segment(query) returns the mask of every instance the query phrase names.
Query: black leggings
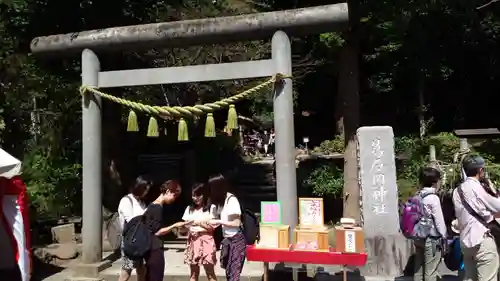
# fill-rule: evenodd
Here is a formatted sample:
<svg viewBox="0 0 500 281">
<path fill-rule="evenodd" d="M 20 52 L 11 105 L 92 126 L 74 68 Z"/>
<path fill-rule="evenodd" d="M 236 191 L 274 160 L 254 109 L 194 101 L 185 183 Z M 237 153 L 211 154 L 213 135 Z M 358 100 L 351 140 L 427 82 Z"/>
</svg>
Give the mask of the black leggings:
<svg viewBox="0 0 500 281">
<path fill-rule="evenodd" d="M 159 248 L 161 249 L 151 250 L 151 251 L 147 259 L 146 260 L 146 269 L 147 267 L 146 280 L 149 281 L 162 281 L 164 277 L 165 261 L 164 253 L 163 249 Z"/>
</svg>

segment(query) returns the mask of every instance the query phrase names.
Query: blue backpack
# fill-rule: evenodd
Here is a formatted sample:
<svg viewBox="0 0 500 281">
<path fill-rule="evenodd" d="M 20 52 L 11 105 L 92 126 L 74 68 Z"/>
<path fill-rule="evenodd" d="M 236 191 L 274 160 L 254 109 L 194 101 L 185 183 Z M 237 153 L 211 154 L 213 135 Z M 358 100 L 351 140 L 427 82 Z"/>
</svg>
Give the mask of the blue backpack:
<svg viewBox="0 0 500 281">
<path fill-rule="evenodd" d="M 461 249 L 460 242 L 458 238 L 456 238 L 447 246 L 449 247 L 447 252 L 444 256 L 443 259 L 446 266 L 449 270 L 453 271 L 462 270 L 464 269 L 463 256 Z"/>
</svg>

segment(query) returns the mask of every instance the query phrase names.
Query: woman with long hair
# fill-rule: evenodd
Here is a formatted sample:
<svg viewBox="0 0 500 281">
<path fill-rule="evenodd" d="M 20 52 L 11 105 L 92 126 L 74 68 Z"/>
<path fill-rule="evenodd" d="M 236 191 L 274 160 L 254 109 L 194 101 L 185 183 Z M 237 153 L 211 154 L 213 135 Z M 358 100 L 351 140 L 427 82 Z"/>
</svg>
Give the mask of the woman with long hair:
<svg viewBox="0 0 500 281">
<path fill-rule="evenodd" d="M 246 255 L 246 241 L 242 229 L 241 214 L 242 216 L 241 207 L 238 199 L 234 194 L 230 192 L 230 184 L 221 174 L 210 178 L 208 182 L 210 189 L 210 202 L 219 208 L 220 219 L 210 220 L 212 225 L 222 225 L 223 240 L 221 244 L 221 267 L 226 270 L 226 279 L 229 281 L 239 281 Z"/>
<path fill-rule="evenodd" d="M 146 205 L 144 201 L 145 196 L 147 195 L 152 184 L 152 181 L 146 175 L 137 177 L 133 186 L 131 187 L 130 192 L 121 199 L 118 208 L 118 217 L 122 227 L 133 218 L 137 216 L 143 215 L 146 209 Z M 146 270 L 143 260 L 131 260 L 125 256 L 122 248 L 122 263 L 120 275 L 118 281 L 128 281 L 130 278 L 132 270 L 135 269 L 137 274 L 137 281 L 145 281 Z"/>
<path fill-rule="evenodd" d="M 184 259 L 184 263 L 190 266 L 190 281 L 198 281 L 200 272 L 200 266 L 203 266 L 209 281 L 216 281 L 216 277 L 214 269 L 216 262 L 216 247 L 213 234 L 214 228 L 207 222 L 215 217 L 215 213 L 216 209 L 215 205 L 209 203 L 208 188 L 205 184 L 197 183 L 192 187 L 192 203 L 186 209 L 182 218 L 185 222 L 194 222 L 189 227 L 189 231 Z"/>
</svg>

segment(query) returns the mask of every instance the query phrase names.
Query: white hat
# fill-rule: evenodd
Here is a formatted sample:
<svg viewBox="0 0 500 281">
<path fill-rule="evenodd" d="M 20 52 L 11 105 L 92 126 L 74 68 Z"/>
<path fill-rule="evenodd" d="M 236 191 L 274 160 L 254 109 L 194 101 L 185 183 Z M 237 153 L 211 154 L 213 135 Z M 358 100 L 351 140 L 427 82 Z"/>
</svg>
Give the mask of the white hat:
<svg viewBox="0 0 500 281">
<path fill-rule="evenodd" d="M 460 232 L 458 224 L 458 220 L 456 219 L 452 221 L 451 225 L 451 229 L 454 233 L 459 234 Z"/>
</svg>

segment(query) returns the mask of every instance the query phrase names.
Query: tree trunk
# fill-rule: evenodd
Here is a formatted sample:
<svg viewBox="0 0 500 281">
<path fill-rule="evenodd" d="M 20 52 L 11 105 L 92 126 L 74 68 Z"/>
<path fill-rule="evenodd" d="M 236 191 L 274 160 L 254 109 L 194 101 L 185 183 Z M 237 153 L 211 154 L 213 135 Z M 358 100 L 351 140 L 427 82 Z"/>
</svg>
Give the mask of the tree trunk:
<svg viewBox="0 0 500 281">
<path fill-rule="evenodd" d="M 360 221 L 360 192 L 358 178 L 357 147 L 356 131 L 359 126 L 359 99 L 358 48 L 356 42 L 348 42 L 341 53 L 341 70 L 339 74 L 340 93 L 343 97 L 343 111 L 345 138 L 344 169 L 344 212 L 343 210 L 344 217 L 354 218 L 356 221 Z"/>
<path fill-rule="evenodd" d="M 418 89 L 419 106 L 418 110 L 419 128 L 419 135 L 421 140 L 423 140 L 427 132 L 427 126 L 425 118 L 426 110 L 425 97 L 424 92 L 425 94 L 425 77 L 422 73 L 419 77 L 418 85 Z"/>
<path fill-rule="evenodd" d="M 357 145 L 356 132 L 360 123 L 359 75 L 359 40 L 358 36 L 359 18 L 357 15 L 357 0 L 348 0 L 349 10 L 349 31 L 343 35 L 347 41 L 341 52 L 340 62 L 339 83 L 339 93 L 343 98 L 343 112 L 345 139 L 344 166 L 344 185 L 343 189 L 344 207 L 343 213 L 344 217 L 352 218 L 360 223 L 360 191 L 358 179 Z"/>
</svg>

